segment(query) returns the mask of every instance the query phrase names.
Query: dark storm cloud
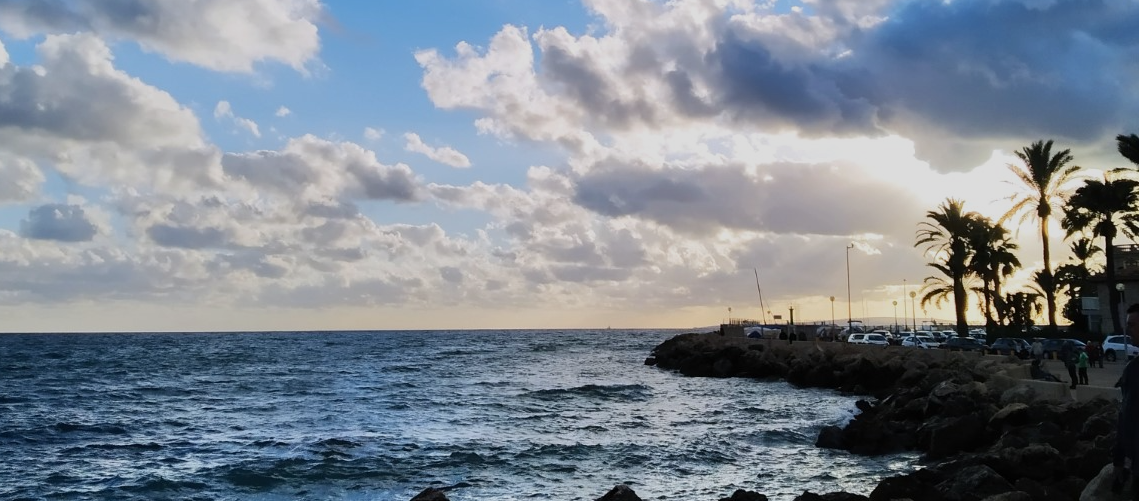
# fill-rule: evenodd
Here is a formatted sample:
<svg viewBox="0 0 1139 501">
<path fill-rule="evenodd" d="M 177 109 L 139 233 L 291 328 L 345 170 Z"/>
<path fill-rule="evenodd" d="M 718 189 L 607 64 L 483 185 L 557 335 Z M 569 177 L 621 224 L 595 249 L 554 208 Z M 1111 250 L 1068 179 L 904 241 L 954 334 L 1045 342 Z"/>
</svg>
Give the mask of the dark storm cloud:
<svg viewBox="0 0 1139 501">
<path fill-rule="evenodd" d="M 1139 31 L 1125 27 L 1139 25 L 1139 4 L 1094 0 L 1056 1 L 1048 7 L 1034 8 L 1015 1 L 906 2 L 883 24 L 868 32 L 864 42 L 855 51 L 855 60 L 875 75 L 874 86 L 885 90 L 888 97 L 881 105 L 915 114 L 960 136 L 977 137 L 996 135 L 1054 135 L 1086 141 L 1111 132 L 1134 107 L 1129 75 L 1139 68 L 1135 58 L 1139 49 Z"/>
<path fill-rule="evenodd" d="M 718 106 L 733 115 L 746 119 L 770 120 L 774 117 L 782 118 L 787 123 L 792 123 L 809 133 L 821 130 L 835 132 L 850 130 L 869 132 L 874 130 L 873 113 L 869 106 L 842 94 L 826 71 L 812 65 L 789 64 L 775 59 L 770 51 L 761 42 L 745 40 L 730 29 L 707 57 L 717 73 L 714 79 L 720 85 Z"/>
<path fill-rule="evenodd" d="M 585 208 L 609 217 L 628 216 L 651 220 L 689 234 L 706 235 L 724 228 L 785 233 L 831 235 L 847 235 L 859 233 L 888 233 L 909 222 L 907 214 L 918 213 L 924 205 L 910 192 L 863 177 L 861 169 L 849 166 L 779 164 L 766 167 L 760 175 L 769 175 L 770 179 L 755 179 L 738 166 L 685 169 L 667 167 L 658 169 L 643 165 L 609 163 L 577 179 L 574 201 Z"/>
<path fill-rule="evenodd" d="M 96 226 L 88 220 L 84 211 L 80 206 L 61 204 L 47 204 L 29 210 L 28 218 L 21 221 L 20 226 L 20 234 L 26 238 L 42 240 L 51 240 L 65 242 L 79 242 L 90 241 L 98 232 Z"/>
</svg>

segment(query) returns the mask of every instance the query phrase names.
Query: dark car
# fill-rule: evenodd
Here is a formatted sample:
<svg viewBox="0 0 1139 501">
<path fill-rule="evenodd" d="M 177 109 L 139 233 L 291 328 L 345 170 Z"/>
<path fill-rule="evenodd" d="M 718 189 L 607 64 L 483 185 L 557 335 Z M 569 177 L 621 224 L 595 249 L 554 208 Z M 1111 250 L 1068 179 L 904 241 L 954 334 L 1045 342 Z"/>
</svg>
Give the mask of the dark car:
<svg viewBox="0 0 1139 501">
<path fill-rule="evenodd" d="M 941 344 L 941 347 L 953 351 L 982 351 L 988 348 L 983 342 L 972 337 L 957 337 L 949 337 L 945 342 Z"/>
<path fill-rule="evenodd" d="M 1058 354 L 1063 344 L 1068 341 L 1072 342 L 1077 353 L 1084 351 L 1087 345 L 1084 342 L 1074 339 L 1057 338 L 1059 339 L 1043 339 L 1042 342 L 1045 359 L 1051 359 L 1058 358 Z"/>
<path fill-rule="evenodd" d="M 1002 355 L 1014 355 L 1020 358 L 1025 359 L 1029 358 L 1031 354 L 1031 345 L 1025 340 L 1017 338 L 997 338 L 989 348 L 990 351 Z"/>
</svg>

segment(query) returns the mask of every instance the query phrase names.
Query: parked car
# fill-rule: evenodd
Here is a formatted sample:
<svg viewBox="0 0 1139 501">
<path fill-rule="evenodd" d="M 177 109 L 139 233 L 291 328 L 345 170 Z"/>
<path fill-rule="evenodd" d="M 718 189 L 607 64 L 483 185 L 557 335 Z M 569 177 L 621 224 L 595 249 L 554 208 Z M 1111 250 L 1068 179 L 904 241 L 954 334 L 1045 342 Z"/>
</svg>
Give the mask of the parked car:
<svg viewBox="0 0 1139 501">
<path fill-rule="evenodd" d="M 1031 345 L 1025 340 L 1017 338 L 998 338 L 990 345 L 989 350 L 998 354 L 1005 355 L 1015 355 L 1022 359 L 1028 359 L 1031 355 Z"/>
<path fill-rule="evenodd" d="M 1119 335 L 1115 336 L 1110 336 L 1105 339 L 1103 345 L 1103 352 L 1104 360 L 1111 362 L 1116 361 L 1122 354 L 1126 353 L 1126 359 L 1129 360 L 1139 355 L 1139 346 L 1136 346 L 1133 342 L 1129 342 L 1128 336 Z"/>
<path fill-rule="evenodd" d="M 953 351 L 983 351 L 988 348 L 983 342 L 971 337 L 964 337 L 954 336 L 948 338 L 945 343 L 942 344 L 941 347 Z"/>
<path fill-rule="evenodd" d="M 854 333 L 849 336 L 847 342 L 851 344 L 862 344 L 873 345 L 888 346 L 889 344 L 888 340 L 881 334 L 869 333 Z"/>
<path fill-rule="evenodd" d="M 918 335 L 914 337 L 916 337 L 924 343 L 931 348 L 940 348 L 941 343 L 937 341 L 933 338 L 928 336 Z"/>
<path fill-rule="evenodd" d="M 929 349 L 934 348 L 917 336 L 909 336 L 902 339 L 901 346 L 906 347 L 910 347 L 924 349 Z"/>
<path fill-rule="evenodd" d="M 1086 345 L 1084 342 L 1074 339 L 1059 338 L 1055 339 L 1042 339 L 1043 350 L 1045 359 L 1049 359 L 1056 358 L 1064 342 L 1070 341 L 1074 344 L 1077 353 L 1085 350 Z"/>
</svg>

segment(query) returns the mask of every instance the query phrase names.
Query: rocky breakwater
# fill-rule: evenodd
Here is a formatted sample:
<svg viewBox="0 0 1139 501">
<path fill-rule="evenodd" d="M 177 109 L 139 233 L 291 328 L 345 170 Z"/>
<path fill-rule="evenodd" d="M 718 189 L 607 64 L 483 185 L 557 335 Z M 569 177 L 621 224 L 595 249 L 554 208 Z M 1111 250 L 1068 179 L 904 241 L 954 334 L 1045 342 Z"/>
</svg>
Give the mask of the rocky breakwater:
<svg viewBox="0 0 1139 501">
<path fill-rule="evenodd" d="M 869 455 L 906 451 L 922 452 L 924 467 L 910 474 L 886 478 L 867 496 L 871 501 L 903 499 L 939 501 L 1113 499 L 1100 484 L 1109 472 L 1118 406 L 1105 398 L 1084 402 L 1039 399 L 1033 389 L 1008 375 L 1021 361 L 931 350 L 851 346 L 843 343 L 797 343 L 724 337 L 714 334 L 691 333 L 674 337 L 657 346 L 645 363 L 695 377 L 736 377 L 787 381 L 796 386 L 828 388 L 868 397 L 856 403 L 860 411 L 847 426 L 822 429 L 815 445 Z"/>
</svg>

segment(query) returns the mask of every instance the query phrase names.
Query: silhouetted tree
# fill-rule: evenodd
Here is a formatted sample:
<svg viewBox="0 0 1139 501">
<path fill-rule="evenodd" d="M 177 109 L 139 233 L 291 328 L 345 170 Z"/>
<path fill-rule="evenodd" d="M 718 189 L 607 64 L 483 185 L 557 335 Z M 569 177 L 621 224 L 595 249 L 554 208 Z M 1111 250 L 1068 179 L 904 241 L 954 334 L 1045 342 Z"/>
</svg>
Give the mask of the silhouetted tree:
<svg viewBox="0 0 1139 501">
<path fill-rule="evenodd" d="M 1139 181 L 1119 177 L 1121 173 L 1117 172 L 1105 174 L 1103 181 L 1091 179 L 1085 181 L 1071 196 L 1065 209 L 1065 214 L 1061 222 L 1069 235 L 1079 232 L 1085 232 L 1104 239 L 1106 264 L 1104 273 L 1111 297 L 1109 308 L 1112 319 L 1113 333 L 1123 333 L 1120 320 L 1118 300 L 1114 296 L 1115 267 L 1113 247 L 1113 242 L 1121 229 L 1127 234 L 1132 235 L 1136 234 L 1136 224 L 1139 219 L 1139 196 L 1136 192 Z"/>
<path fill-rule="evenodd" d="M 1020 266 L 1019 260 L 1013 252 L 1019 247 L 1010 238 L 1008 230 L 985 217 L 975 217 L 968 238 L 972 252 L 969 263 L 970 271 L 981 280 L 982 286 L 973 290 L 981 295 L 980 305 L 985 317 L 987 327 L 991 327 L 998 323 L 993 316 L 995 300 L 1001 297 L 1002 281 Z"/>
<path fill-rule="evenodd" d="M 1028 218 L 1034 218 L 1038 221 L 1043 249 L 1043 264 L 1045 273 L 1049 278 L 1053 275 L 1050 259 L 1048 221 L 1055 208 L 1061 208 L 1064 196 L 1064 186 L 1074 179 L 1081 167 L 1069 164 L 1074 160 L 1068 148 L 1052 154 L 1053 140 L 1037 141 L 1015 153 L 1024 165 L 1009 164 L 1009 168 L 1022 182 L 1025 189 L 1023 193 L 1009 197 L 1015 202 L 1001 219 L 1002 222 L 1021 213 L 1021 222 Z M 1049 328 L 1056 328 L 1056 301 L 1054 288 L 1047 288 L 1045 292 Z"/>
<path fill-rule="evenodd" d="M 968 239 L 980 215 L 973 212 L 964 212 L 962 201 L 950 198 L 943 202 L 938 209 L 926 212 L 926 221 L 920 222 L 916 237 L 915 247 L 926 246 L 925 253 L 934 259 L 927 265 L 941 272 L 945 277 L 930 276 L 925 278 L 921 303 L 923 307 L 935 299 L 937 304 L 949 295 L 953 296 L 957 331 L 960 336 L 967 336 L 968 326 L 966 317 L 967 301 L 966 281 L 972 273 L 969 267 L 972 250 Z"/>
<path fill-rule="evenodd" d="M 1139 137 L 1135 134 L 1126 135 L 1122 134 L 1116 136 L 1119 153 L 1135 165 L 1139 166 Z"/>
</svg>

